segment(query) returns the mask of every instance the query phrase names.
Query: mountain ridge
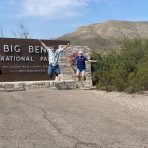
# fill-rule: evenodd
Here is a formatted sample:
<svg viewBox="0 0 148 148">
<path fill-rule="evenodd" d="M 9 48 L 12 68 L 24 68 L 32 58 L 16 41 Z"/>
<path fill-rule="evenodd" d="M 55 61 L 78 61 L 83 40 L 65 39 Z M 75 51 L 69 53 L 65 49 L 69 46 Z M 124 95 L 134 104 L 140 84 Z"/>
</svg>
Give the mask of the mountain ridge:
<svg viewBox="0 0 148 148">
<path fill-rule="evenodd" d="M 77 45 L 88 46 L 93 49 L 106 48 L 117 48 L 119 47 L 119 43 L 118 41 L 126 37 L 129 38 L 148 38 L 148 21 L 135 21 L 117 20 L 110 20 L 100 23 L 96 23 L 88 25 L 78 27 L 75 31 L 70 33 L 64 34 L 64 35 L 57 38 L 58 39 L 66 40 L 70 40 L 72 44 Z"/>
</svg>

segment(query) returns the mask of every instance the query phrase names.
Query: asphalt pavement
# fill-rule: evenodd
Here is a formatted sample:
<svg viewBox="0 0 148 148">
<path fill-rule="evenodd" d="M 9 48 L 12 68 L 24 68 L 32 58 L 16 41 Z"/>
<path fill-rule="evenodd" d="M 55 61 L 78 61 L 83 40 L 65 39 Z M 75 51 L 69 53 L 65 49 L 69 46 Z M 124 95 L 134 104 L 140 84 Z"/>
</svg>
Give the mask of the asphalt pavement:
<svg viewBox="0 0 148 148">
<path fill-rule="evenodd" d="M 128 98 L 128 95 L 109 93 L 93 90 L 60 90 L 43 88 L 45 89 L 37 89 L 24 91 L 0 92 L 0 148 L 148 148 L 148 107 L 145 102 L 148 102 L 147 96 L 143 96 L 143 105 L 137 102 L 141 102 L 137 96 L 131 96 L 132 100 Z"/>
</svg>

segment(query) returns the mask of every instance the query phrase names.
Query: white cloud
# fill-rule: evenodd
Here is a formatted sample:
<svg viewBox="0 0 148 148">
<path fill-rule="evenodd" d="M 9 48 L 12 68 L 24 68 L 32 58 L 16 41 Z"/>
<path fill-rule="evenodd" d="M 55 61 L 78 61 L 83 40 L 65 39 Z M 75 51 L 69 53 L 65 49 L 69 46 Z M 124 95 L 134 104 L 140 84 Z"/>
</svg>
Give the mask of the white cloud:
<svg viewBox="0 0 148 148">
<path fill-rule="evenodd" d="M 122 2 L 122 0 L 92 0 L 97 3 L 102 3 L 108 5 L 118 4 Z"/>
<path fill-rule="evenodd" d="M 13 5 L 17 3 L 17 5 L 21 8 L 21 12 L 18 14 L 25 16 L 23 15 L 30 16 L 41 16 L 51 18 L 58 17 L 71 17 L 75 16 L 80 15 L 80 10 L 88 6 L 88 5 L 91 0 L 11 0 L 11 2 Z"/>
<path fill-rule="evenodd" d="M 88 7 L 90 3 L 100 3 L 111 4 L 120 0 L 10 0 L 12 5 L 17 5 L 20 9 L 19 15 L 24 16 L 39 16 L 49 18 L 60 18 L 65 17 L 63 18 L 68 18 L 76 16 L 79 16 L 83 14 L 84 10 L 83 8 L 84 8 Z"/>
</svg>

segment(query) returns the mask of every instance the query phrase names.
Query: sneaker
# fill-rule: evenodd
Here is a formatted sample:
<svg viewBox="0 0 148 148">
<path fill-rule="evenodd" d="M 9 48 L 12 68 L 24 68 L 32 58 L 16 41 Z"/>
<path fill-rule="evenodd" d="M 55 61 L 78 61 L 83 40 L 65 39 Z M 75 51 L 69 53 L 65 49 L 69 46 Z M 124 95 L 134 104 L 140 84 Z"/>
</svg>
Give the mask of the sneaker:
<svg viewBox="0 0 148 148">
<path fill-rule="evenodd" d="M 56 76 L 55 79 L 55 81 L 60 81 L 60 77 Z"/>
</svg>

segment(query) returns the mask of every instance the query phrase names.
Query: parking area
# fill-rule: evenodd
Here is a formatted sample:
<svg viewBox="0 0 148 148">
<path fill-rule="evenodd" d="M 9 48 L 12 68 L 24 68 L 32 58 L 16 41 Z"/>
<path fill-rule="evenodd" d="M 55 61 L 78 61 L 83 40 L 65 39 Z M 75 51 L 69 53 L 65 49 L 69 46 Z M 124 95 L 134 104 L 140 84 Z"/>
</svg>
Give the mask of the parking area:
<svg viewBox="0 0 148 148">
<path fill-rule="evenodd" d="M 148 95 L 131 95 L 120 93 L 107 93 L 102 91 L 92 90 L 60 90 L 44 88 L 36 89 L 24 91 L 0 92 L 0 148 L 148 148 Z"/>
</svg>

